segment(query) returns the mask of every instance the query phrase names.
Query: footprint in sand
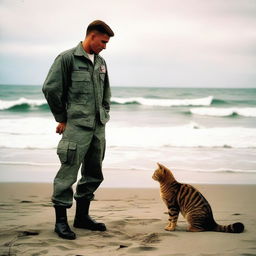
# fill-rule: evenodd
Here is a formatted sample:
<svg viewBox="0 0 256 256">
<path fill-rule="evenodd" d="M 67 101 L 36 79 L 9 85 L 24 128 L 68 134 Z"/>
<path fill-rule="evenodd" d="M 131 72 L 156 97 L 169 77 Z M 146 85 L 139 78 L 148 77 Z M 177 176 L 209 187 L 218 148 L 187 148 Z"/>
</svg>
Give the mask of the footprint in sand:
<svg viewBox="0 0 256 256">
<path fill-rule="evenodd" d="M 156 247 L 144 246 L 138 246 L 140 247 L 135 247 L 128 250 L 129 253 L 138 253 L 142 252 L 151 251 L 157 250 L 157 249 Z"/>
<path fill-rule="evenodd" d="M 19 232 L 18 237 L 30 236 L 34 236 L 39 235 L 39 232 L 37 231 L 19 231 L 18 234 Z"/>
<path fill-rule="evenodd" d="M 158 234 L 156 233 L 151 233 L 147 235 L 142 239 L 142 244 L 150 244 L 160 242 L 160 239 Z"/>
</svg>

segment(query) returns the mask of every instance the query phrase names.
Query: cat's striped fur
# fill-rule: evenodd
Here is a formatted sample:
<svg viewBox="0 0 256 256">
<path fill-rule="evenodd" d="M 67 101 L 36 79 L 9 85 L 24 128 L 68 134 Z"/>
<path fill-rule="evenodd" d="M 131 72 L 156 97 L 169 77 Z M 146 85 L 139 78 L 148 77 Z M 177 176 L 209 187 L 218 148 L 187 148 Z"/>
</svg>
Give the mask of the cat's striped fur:
<svg viewBox="0 0 256 256">
<path fill-rule="evenodd" d="M 190 185 L 177 182 L 172 173 L 169 169 L 162 165 L 158 163 L 158 167 L 153 174 L 152 178 L 160 183 L 160 193 L 163 200 L 168 207 L 169 219 L 169 224 L 165 228 L 165 230 L 174 231 L 177 223 L 179 213 L 181 213 L 188 222 L 189 224 L 188 231 L 215 231 L 222 232 L 239 233 L 243 232 L 244 228 L 243 224 L 239 222 L 225 226 L 217 224 L 214 219 L 211 207 L 207 200 L 204 197 L 197 189 Z"/>
</svg>

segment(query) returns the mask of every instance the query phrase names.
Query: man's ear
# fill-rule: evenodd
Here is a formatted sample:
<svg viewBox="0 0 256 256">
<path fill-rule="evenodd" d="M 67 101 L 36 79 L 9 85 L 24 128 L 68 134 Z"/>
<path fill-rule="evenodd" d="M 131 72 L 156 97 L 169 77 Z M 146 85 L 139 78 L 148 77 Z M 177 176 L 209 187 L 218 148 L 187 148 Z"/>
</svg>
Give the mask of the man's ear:
<svg viewBox="0 0 256 256">
<path fill-rule="evenodd" d="M 97 35 L 96 31 L 92 31 L 90 34 L 91 40 L 94 40 Z"/>
<path fill-rule="evenodd" d="M 94 40 L 95 36 L 95 33 L 92 32 L 90 36 L 91 36 L 91 40 Z"/>
</svg>

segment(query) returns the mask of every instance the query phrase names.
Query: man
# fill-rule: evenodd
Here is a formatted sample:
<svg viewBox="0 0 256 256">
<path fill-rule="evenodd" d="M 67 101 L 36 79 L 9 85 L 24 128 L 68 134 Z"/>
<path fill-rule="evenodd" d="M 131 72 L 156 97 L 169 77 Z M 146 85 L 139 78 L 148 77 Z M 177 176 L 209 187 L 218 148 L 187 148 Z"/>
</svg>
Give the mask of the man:
<svg viewBox="0 0 256 256">
<path fill-rule="evenodd" d="M 105 124 L 109 120 L 110 100 L 110 91 L 108 75 L 104 59 L 98 55 L 105 48 L 109 40 L 114 34 L 110 27 L 102 21 L 96 20 L 89 24 L 84 41 L 79 43 L 76 47 L 61 53 L 55 60 L 43 85 L 43 92 L 45 96 L 56 121 L 59 123 L 56 129 L 56 133 L 63 134 L 57 148 L 57 153 L 61 162 L 61 166 L 54 180 L 54 188 L 52 197 L 52 201 L 54 205 L 56 216 L 55 232 L 61 237 L 65 239 L 75 239 L 77 235 L 69 228 L 66 209 L 72 207 L 73 197 L 73 193 L 72 186 L 77 180 L 78 171 L 81 165 L 81 178 L 77 184 L 76 191 L 74 197 L 76 201 L 76 213 L 73 227 L 94 230 L 105 231 L 106 227 L 104 223 L 98 223 L 89 216 L 90 201 L 94 198 L 94 193 L 103 180 L 102 169 L 102 161 L 104 157 L 105 147 Z"/>
</svg>

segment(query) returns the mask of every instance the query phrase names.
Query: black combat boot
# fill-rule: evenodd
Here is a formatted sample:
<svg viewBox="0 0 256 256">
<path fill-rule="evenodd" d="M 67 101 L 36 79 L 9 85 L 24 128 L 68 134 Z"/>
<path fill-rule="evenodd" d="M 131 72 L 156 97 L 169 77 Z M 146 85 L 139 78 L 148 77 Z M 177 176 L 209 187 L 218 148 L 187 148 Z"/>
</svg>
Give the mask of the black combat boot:
<svg viewBox="0 0 256 256">
<path fill-rule="evenodd" d="M 106 227 L 104 223 L 99 223 L 94 220 L 90 217 L 88 213 L 89 213 L 90 201 L 86 199 L 82 198 L 76 200 L 76 213 L 75 217 L 74 224 L 73 226 L 77 228 L 87 229 L 95 231 L 106 231 Z"/>
<path fill-rule="evenodd" d="M 55 210 L 56 218 L 55 230 L 54 231 L 62 238 L 72 240 L 76 239 L 76 235 L 70 228 L 67 221 L 67 216 L 66 207 L 60 206 L 54 206 Z"/>
</svg>

